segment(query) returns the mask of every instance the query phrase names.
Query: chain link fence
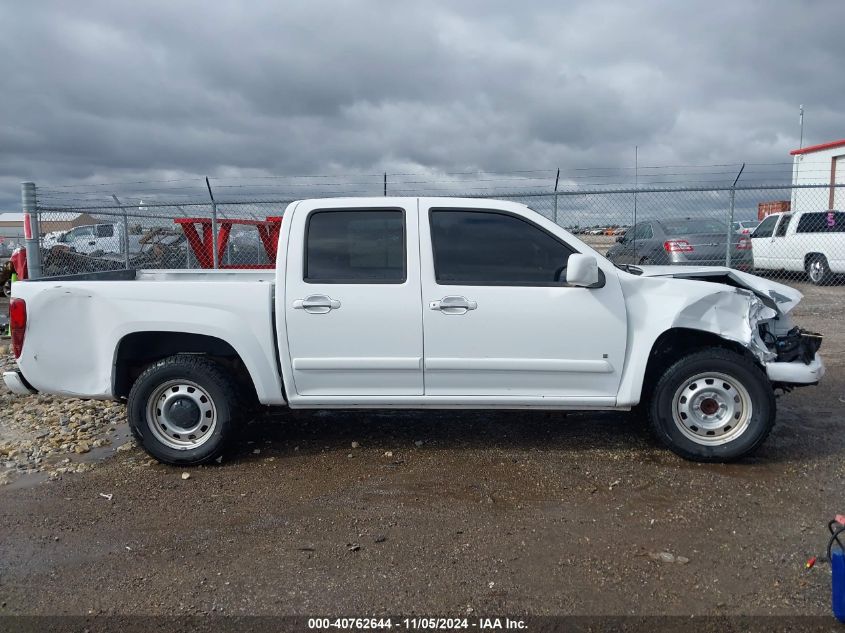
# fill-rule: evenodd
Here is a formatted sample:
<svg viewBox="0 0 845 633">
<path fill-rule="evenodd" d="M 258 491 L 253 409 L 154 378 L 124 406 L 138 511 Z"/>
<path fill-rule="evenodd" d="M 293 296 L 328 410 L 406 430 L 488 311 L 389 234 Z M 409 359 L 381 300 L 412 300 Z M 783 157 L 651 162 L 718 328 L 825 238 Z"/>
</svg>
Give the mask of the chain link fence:
<svg viewBox="0 0 845 633">
<path fill-rule="evenodd" d="M 633 265 L 722 265 L 791 282 L 839 283 L 845 274 L 845 210 L 845 185 L 824 184 L 797 186 L 735 186 L 580 188 L 552 191 L 502 191 L 480 194 L 471 187 L 436 192 L 441 195 L 494 198 L 521 202 L 563 227 L 617 264 Z M 226 268 L 272 268 L 275 264 L 277 240 L 285 208 L 292 198 L 264 197 L 260 190 L 253 198 L 241 188 L 231 197 L 225 190 L 209 202 L 161 200 L 125 204 L 114 195 L 112 204 L 83 201 L 59 205 L 47 195 L 37 205 L 42 274 L 46 277 L 125 268 Z M 411 182 L 390 194 L 431 195 L 432 191 L 414 191 Z M 359 194 L 382 195 L 381 182 L 375 180 Z M 351 193 L 321 188 L 320 197 Z"/>
</svg>

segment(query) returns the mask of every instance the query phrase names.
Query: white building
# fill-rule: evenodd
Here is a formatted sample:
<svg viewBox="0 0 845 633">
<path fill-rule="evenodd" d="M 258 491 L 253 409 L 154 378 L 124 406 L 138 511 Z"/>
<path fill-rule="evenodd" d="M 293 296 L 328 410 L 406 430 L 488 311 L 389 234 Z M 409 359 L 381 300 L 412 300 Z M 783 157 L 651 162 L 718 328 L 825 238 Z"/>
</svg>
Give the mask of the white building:
<svg viewBox="0 0 845 633">
<path fill-rule="evenodd" d="M 812 211 L 845 210 L 845 139 L 838 140 L 794 150 L 789 153 L 793 156 L 793 185 L 826 185 L 817 189 L 792 189 L 792 211 Z"/>
</svg>

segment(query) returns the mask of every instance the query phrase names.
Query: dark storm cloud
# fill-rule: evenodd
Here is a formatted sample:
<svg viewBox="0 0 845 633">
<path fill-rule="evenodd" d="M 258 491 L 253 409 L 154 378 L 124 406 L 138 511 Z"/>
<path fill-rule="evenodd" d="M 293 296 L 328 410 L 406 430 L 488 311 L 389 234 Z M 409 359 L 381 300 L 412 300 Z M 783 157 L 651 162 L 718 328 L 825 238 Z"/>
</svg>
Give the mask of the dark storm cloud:
<svg viewBox="0 0 845 633">
<path fill-rule="evenodd" d="M 843 137 L 841 114 L 843 50 L 838 31 L 845 15 L 841 0 L 746 2 L 425 2 L 149 2 L 21 3 L 8 0 L 0 6 L 0 68 L 4 82 L 0 102 L 0 209 L 17 206 L 19 180 L 31 179 L 40 183 L 101 182 L 207 174 L 236 175 L 408 171 L 503 170 L 630 165 L 635 144 L 646 164 L 757 162 L 785 161 L 798 142 L 797 105 L 807 105 L 806 140 L 813 142 Z"/>
</svg>

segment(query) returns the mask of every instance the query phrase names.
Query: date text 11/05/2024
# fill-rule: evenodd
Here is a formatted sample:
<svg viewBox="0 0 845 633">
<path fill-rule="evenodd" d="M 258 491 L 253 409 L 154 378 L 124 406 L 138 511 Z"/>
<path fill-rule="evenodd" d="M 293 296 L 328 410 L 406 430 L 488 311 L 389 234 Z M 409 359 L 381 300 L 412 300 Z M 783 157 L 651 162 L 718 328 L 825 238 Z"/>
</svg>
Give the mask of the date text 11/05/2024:
<svg viewBox="0 0 845 633">
<path fill-rule="evenodd" d="M 516 618 L 487 617 L 473 618 L 456 618 L 416 617 L 409 618 L 309 618 L 307 625 L 309 630 L 325 630 L 332 629 L 351 630 L 376 629 L 441 630 L 465 630 L 469 629 L 490 630 L 524 630 L 528 628 L 524 620 Z"/>
</svg>

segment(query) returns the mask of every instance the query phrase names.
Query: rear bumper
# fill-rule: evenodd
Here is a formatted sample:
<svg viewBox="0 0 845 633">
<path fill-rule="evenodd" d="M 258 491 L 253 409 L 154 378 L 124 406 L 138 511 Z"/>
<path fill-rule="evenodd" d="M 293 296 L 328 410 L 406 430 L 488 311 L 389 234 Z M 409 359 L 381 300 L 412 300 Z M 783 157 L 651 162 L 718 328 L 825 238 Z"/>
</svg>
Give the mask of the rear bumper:
<svg viewBox="0 0 845 633">
<path fill-rule="evenodd" d="M 670 257 L 670 265 L 677 265 L 706 266 L 714 266 L 723 267 L 726 263 L 724 256 L 711 259 L 699 259 L 687 258 L 684 253 L 672 253 Z M 743 271 L 751 271 L 753 268 L 753 258 L 749 255 L 733 255 L 731 259 L 731 268 L 737 269 Z"/>
<path fill-rule="evenodd" d="M 801 361 L 785 362 L 770 362 L 765 364 L 767 374 L 771 382 L 775 383 L 798 384 L 813 384 L 818 382 L 824 375 L 826 370 L 824 364 L 820 355 L 816 354 L 813 360 L 808 365 Z"/>
<path fill-rule="evenodd" d="M 29 386 L 18 371 L 8 371 L 3 373 L 4 382 L 7 388 L 13 393 L 20 395 L 29 395 L 37 392 Z"/>
</svg>

